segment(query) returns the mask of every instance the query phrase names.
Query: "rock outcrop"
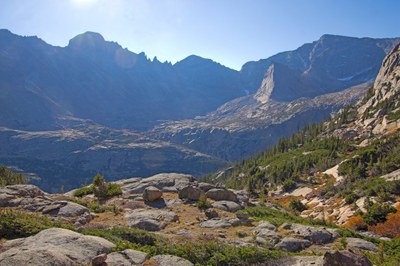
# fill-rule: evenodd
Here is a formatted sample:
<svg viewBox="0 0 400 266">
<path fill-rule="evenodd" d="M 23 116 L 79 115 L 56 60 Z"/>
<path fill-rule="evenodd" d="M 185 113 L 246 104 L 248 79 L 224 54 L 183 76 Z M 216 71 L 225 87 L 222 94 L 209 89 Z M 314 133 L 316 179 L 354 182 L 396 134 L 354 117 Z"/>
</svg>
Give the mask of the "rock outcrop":
<svg viewBox="0 0 400 266">
<path fill-rule="evenodd" d="M 69 230 L 57 228 L 53 228 L 44 230 L 33 236 L 23 239 L 19 239 L 7 241 L 3 244 L 2 250 L 6 250 L 0 253 L 0 266 L 21 265 L 86 265 L 90 263 L 92 258 L 104 253 L 109 253 L 116 245 L 102 238 L 91 236 L 85 236 Z"/>
<path fill-rule="evenodd" d="M 158 231 L 166 227 L 169 223 L 178 221 L 178 217 L 174 212 L 165 210 L 151 209 L 139 209 L 126 212 L 124 217 L 126 221 L 129 226 L 149 231 Z"/>
</svg>

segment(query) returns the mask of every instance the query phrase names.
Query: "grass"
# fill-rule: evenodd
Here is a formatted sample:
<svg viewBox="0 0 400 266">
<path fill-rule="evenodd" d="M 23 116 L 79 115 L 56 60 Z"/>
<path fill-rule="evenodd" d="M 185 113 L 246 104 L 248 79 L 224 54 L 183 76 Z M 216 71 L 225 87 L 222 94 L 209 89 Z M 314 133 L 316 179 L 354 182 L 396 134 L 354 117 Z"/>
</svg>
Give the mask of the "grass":
<svg viewBox="0 0 400 266">
<path fill-rule="evenodd" d="M 0 209 L 0 238 L 11 239 L 26 237 L 33 235 L 41 231 L 49 228 L 56 227 L 74 230 L 75 228 L 73 225 L 52 220 L 45 216 L 34 213 L 25 212 L 11 209 Z"/>
<path fill-rule="evenodd" d="M 284 223 L 288 222 L 289 223 L 296 223 L 309 225 L 316 226 L 323 226 L 328 227 L 337 228 L 337 226 L 333 224 L 323 221 L 311 219 L 305 219 L 290 213 L 290 212 L 281 211 L 270 207 L 257 206 L 255 207 L 250 207 L 245 210 L 249 215 L 257 220 L 263 220 L 268 221 L 275 225 L 275 226 L 279 226 Z"/>
</svg>

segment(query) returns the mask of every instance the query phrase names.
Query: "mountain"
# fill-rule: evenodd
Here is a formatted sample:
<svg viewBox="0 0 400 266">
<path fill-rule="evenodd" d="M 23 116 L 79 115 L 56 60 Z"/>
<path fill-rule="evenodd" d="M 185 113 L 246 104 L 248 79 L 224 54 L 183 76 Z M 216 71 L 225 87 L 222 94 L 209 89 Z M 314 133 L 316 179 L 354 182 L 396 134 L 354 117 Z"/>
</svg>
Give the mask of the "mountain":
<svg viewBox="0 0 400 266">
<path fill-rule="evenodd" d="M 375 77 L 385 54 L 399 39 L 363 39 L 326 35 L 317 41 L 290 52 L 285 52 L 264 60 L 246 63 L 240 71 L 229 69 L 211 60 L 192 55 L 174 64 L 158 62 L 157 57 L 150 61 L 144 53 L 134 53 L 121 47 L 118 43 L 107 41 L 98 33 L 86 32 L 73 38 L 66 47 L 55 47 L 36 37 L 22 37 L 5 30 L 0 31 L 0 163 L 42 179 L 33 182 L 45 189 L 55 191 L 62 185 L 66 188 L 76 187 L 98 172 L 112 179 L 125 176 L 146 176 L 160 172 L 181 172 L 200 175 L 214 171 L 231 161 L 248 157 L 275 143 L 280 137 L 289 135 L 308 123 L 321 121 L 342 107 L 358 100 Z"/>
<path fill-rule="evenodd" d="M 246 188 L 251 192 L 268 194 L 268 199 L 289 207 L 289 203 L 294 200 L 302 201 L 298 210 L 304 218 L 320 219 L 358 230 L 368 230 L 376 234 L 397 238 L 400 232 L 392 228 L 398 228 L 398 217 L 393 214 L 393 220 L 389 213 L 394 213 L 400 204 L 399 198 L 400 194 L 400 81 L 400 45 L 397 45 L 389 55 L 384 59 L 375 82 L 363 99 L 358 104 L 343 109 L 334 117 L 317 125 L 310 125 L 288 138 L 281 139 L 276 145 L 246 161 L 239 162 L 227 171 L 213 175 L 218 182 L 225 180 L 227 185 L 236 188 Z"/>
<path fill-rule="evenodd" d="M 10 128 L 29 130 L 46 130 L 60 128 L 63 116 L 73 116 L 94 121 L 110 127 L 142 130 L 154 124 L 159 120 L 188 118 L 207 113 L 227 101 L 246 94 L 241 89 L 238 72 L 227 68 L 210 60 L 199 57 L 191 56 L 174 65 L 159 62 L 156 58 L 151 61 L 143 53 L 137 54 L 122 48 L 118 43 L 106 41 L 99 33 L 87 32 L 71 39 L 67 47 L 55 47 L 47 44 L 38 38 L 17 36 L 6 30 L 0 30 L 0 70 L 2 97 L 0 101 L 1 110 L 0 124 Z"/>
<path fill-rule="evenodd" d="M 310 44 L 306 44 L 294 51 L 285 52 L 257 62 L 246 63 L 242 68 L 241 72 L 243 84 L 249 91 L 253 91 L 250 95 L 235 99 L 221 106 L 215 111 L 195 119 L 167 122 L 155 127 L 151 132 L 153 137 L 187 146 L 224 159 L 233 161 L 248 157 L 276 143 L 280 137 L 290 135 L 309 123 L 322 121 L 332 114 L 345 106 L 353 104 L 359 100 L 375 79 L 382 61 L 386 54 L 398 43 L 400 39 L 382 39 L 356 38 L 328 35 L 324 35 L 317 41 Z M 259 85 L 258 90 L 254 91 L 254 83 Z"/>
</svg>

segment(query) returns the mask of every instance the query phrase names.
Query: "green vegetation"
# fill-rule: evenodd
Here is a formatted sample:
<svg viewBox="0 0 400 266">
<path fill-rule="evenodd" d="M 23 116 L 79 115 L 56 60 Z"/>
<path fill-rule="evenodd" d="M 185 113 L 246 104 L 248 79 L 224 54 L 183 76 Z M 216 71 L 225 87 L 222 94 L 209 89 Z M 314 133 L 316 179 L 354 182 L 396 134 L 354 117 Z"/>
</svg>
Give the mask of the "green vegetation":
<svg viewBox="0 0 400 266">
<path fill-rule="evenodd" d="M 25 237 L 35 234 L 45 229 L 55 227 L 59 227 L 68 229 L 72 230 L 75 228 L 71 225 L 50 220 L 48 217 L 34 213 L 29 213 L 11 209 L 0 209 L 0 239 L 2 238 L 11 239 Z"/>
<path fill-rule="evenodd" d="M 79 197 L 90 194 L 93 194 L 100 199 L 107 198 L 118 195 L 122 194 L 122 192 L 121 188 L 118 184 L 110 183 L 105 182 L 105 181 L 104 177 L 99 174 L 97 174 L 93 179 L 93 184 L 89 186 L 83 187 L 78 189 L 74 192 L 74 196 Z"/>
<path fill-rule="evenodd" d="M 301 212 L 308 209 L 309 208 L 298 199 L 294 199 L 289 203 L 289 207 L 293 210 L 299 212 Z"/>
<path fill-rule="evenodd" d="M 124 227 L 119 228 L 105 229 L 83 229 L 81 232 L 85 234 L 102 237 L 116 244 L 116 251 L 122 250 L 130 248 L 142 251 L 148 253 L 152 256 L 160 254 L 169 254 L 181 257 L 187 259 L 196 265 L 246 265 L 265 261 L 272 258 L 277 258 L 283 254 L 278 251 L 271 251 L 254 247 L 237 247 L 221 243 L 214 240 L 203 243 L 183 242 L 184 243 L 173 244 L 169 241 L 146 231 Z"/>
<path fill-rule="evenodd" d="M 257 206 L 255 207 L 250 207 L 245 210 L 249 215 L 257 220 L 263 220 L 268 221 L 275 225 L 275 226 L 279 226 L 284 223 L 295 223 L 311 225 L 316 226 L 325 226 L 334 228 L 338 227 L 333 224 L 328 223 L 325 221 L 310 219 L 305 219 L 286 211 L 281 211 L 274 208 L 268 207 Z"/>
<path fill-rule="evenodd" d="M 400 239 L 398 238 L 397 238 L 390 241 L 381 241 L 378 246 L 379 248 L 378 254 L 373 252 L 366 252 L 367 257 L 369 258 L 373 265 L 382 266 L 396 266 L 400 265 Z"/>
<path fill-rule="evenodd" d="M 208 201 L 206 196 L 204 195 L 206 194 L 201 194 L 198 201 L 195 203 L 195 207 L 196 206 L 201 209 L 206 209 L 211 207 L 211 203 Z"/>
<path fill-rule="evenodd" d="M 372 205 L 367 207 L 367 213 L 363 215 L 364 221 L 369 225 L 375 225 L 379 223 L 384 223 L 386 220 L 387 215 L 390 213 L 395 213 L 396 209 L 393 207 L 387 204 L 374 204 Z"/>
<path fill-rule="evenodd" d="M 8 168 L 4 166 L 0 166 L 0 187 L 10 185 L 20 184 L 24 184 L 26 183 L 26 179 L 22 174 L 13 172 Z"/>
</svg>

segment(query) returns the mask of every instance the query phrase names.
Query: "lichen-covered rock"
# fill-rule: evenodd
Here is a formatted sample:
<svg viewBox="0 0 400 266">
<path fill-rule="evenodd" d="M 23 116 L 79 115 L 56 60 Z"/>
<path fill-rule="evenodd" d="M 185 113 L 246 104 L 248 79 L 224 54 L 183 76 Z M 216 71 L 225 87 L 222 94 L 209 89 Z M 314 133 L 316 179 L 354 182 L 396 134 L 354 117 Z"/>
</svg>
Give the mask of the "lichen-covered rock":
<svg viewBox="0 0 400 266">
<path fill-rule="evenodd" d="M 291 228 L 294 232 L 294 233 L 303 238 L 311 241 L 312 243 L 317 244 L 324 244 L 332 241 L 333 237 L 331 233 L 325 229 L 323 228 L 309 226 L 298 224 L 292 224 Z"/>
</svg>

